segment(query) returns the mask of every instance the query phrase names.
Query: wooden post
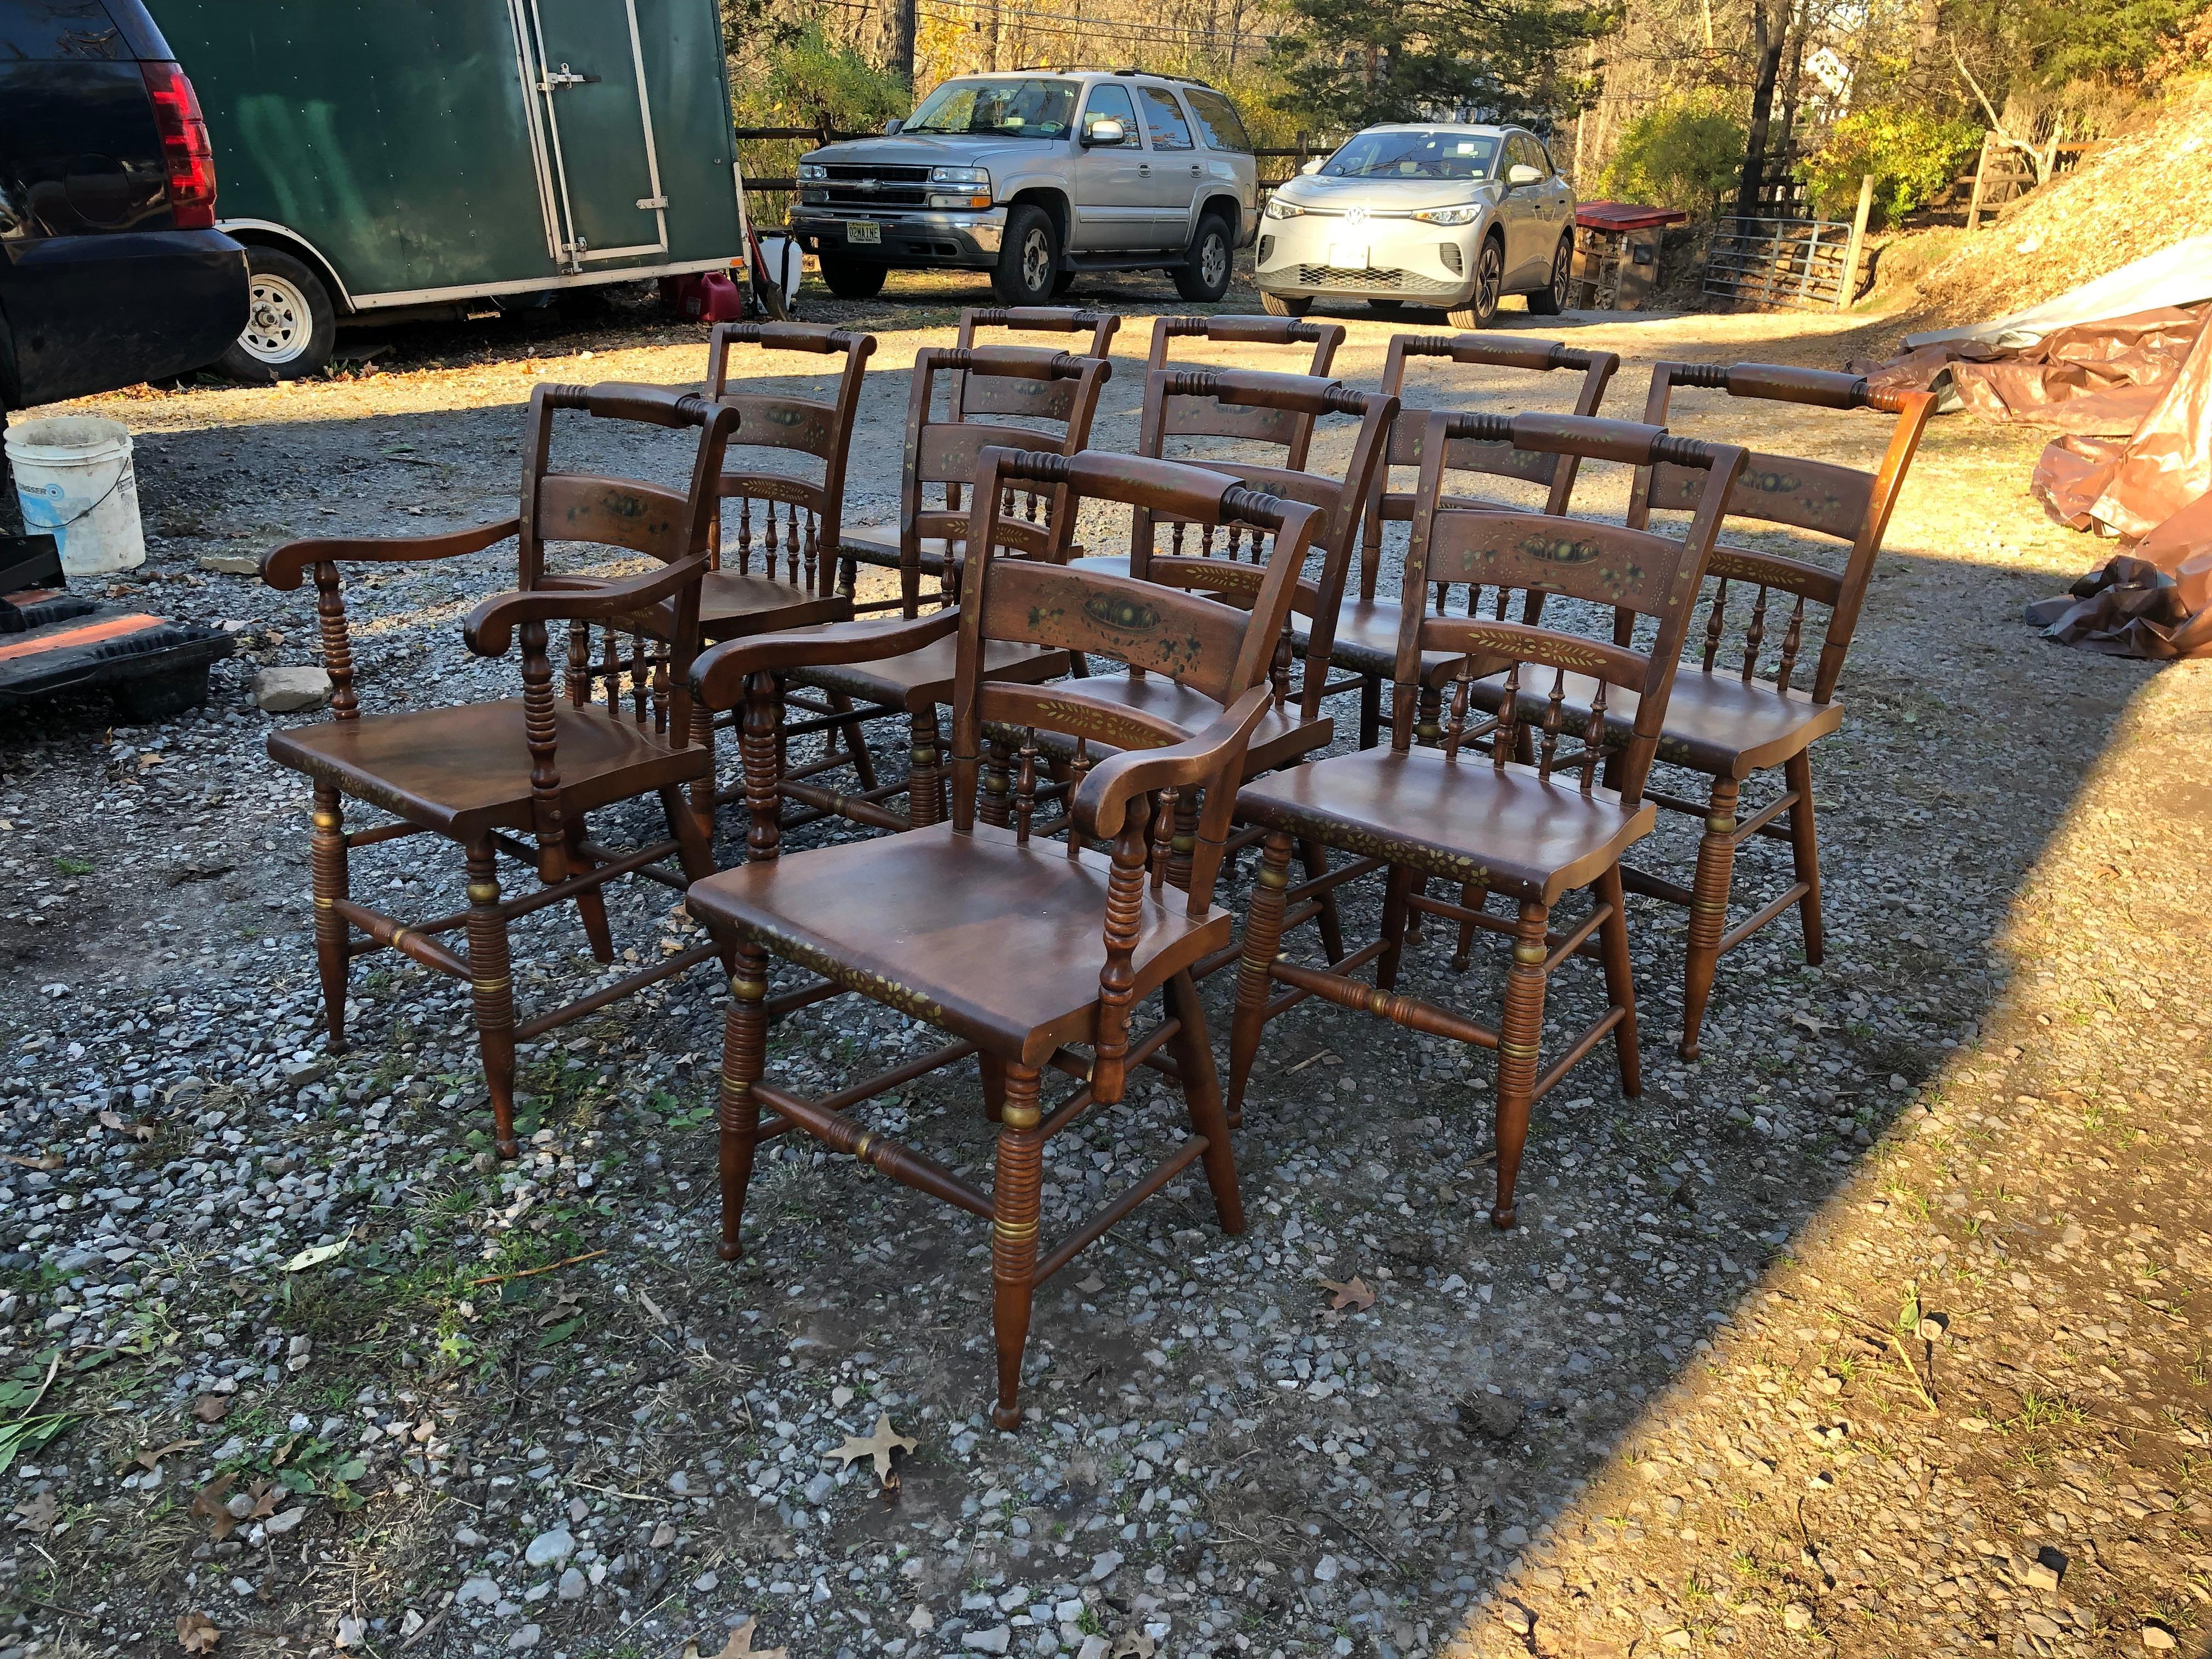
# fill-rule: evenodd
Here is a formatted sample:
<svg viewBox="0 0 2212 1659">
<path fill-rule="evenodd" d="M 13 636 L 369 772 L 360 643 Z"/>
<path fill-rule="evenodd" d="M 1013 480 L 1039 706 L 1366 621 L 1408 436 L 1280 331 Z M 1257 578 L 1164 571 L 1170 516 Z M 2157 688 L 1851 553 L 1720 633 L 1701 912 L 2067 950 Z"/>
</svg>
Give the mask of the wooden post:
<svg viewBox="0 0 2212 1659">
<path fill-rule="evenodd" d="M 1856 299 L 1856 284 L 1865 232 L 1869 218 L 1875 179 L 1872 174 L 1863 175 L 1854 219 L 1846 247 L 1842 282 L 1839 287 L 1836 305 L 1838 311 L 1849 309 Z"/>
<path fill-rule="evenodd" d="M 1977 165 L 1965 228 L 1970 232 L 1978 230 L 1981 215 L 1990 148 L 1991 133 L 1985 132 Z"/>
</svg>

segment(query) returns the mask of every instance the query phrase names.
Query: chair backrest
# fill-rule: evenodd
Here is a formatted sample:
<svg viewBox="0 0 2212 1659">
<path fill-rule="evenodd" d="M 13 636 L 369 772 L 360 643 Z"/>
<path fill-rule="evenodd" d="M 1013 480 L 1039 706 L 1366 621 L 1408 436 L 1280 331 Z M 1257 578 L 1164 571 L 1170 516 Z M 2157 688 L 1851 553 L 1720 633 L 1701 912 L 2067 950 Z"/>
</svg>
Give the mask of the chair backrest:
<svg viewBox="0 0 2212 1659">
<path fill-rule="evenodd" d="M 1394 334 L 1387 349 L 1380 390 L 1400 398 L 1401 416 L 1391 437 L 1389 453 L 1370 488 L 1361 544 L 1359 582 L 1362 599 L 1375 599 L 1385 523 L 1411 520 L 1412 499 L 1390 492 L 1391 468 L 1419 468 L 1429 405 L 1407 402 L 1403 388 L 1409 359 L 1434 358 L 1461 364 L 1545 373 L 1563 370 L 1580 371 L 1571 414 L 1594 418 L 1620 359 L 1614 353 L 1577 349 L 1559 342 L 1486 334 L 1419 335 Z M 1444 464 L 1451 470 L 1519 480 L 1547 490 L 1544 512 L 1561 515 L 1568 511 L 1579 466 L 1578 455 L 1519 451 L 1510 445 L 1468 441 L 1455 442 Z"/>
<path fill-rule="evenodd" d="M 764 574 L 775 575 L 781 551 L 784 579 L 823 597 L 835 591 L 843 496 L 851 440 L 867 360 L 878 348 L 875 337 L 824 325 L 786 322 L 740 322 L 717 324 L 710 336 L 705 395 L 739 414 L 739 428 L 730 448 L 798 452 L 822 461 L 821 477 L 814 480 L 776 471 L 742 468 L 725 470 L 716 486 L 721 501 L 736 501 L 735 538 L 728 537 L 720 508 L 713 516 L 709 548 L 715 569 L 730 562 L 740 574 L 751 572 L 757 514 Z M 829 401 L 732 389 L 729 376 L 732 349 L 741 345 L 793 356 L 842 356 L 835 392 Z M 803 374 L 809 370 L 793 362 L 784 372 Z"/>
<path fill-rule="evenodd" d="M 1674 421 L 1674 389 L 1686 386 L 1823 409 L 1869 409 L 1895 416 L 1880 467 L 1873 471 L 1753 449 L 1727 503 L 1729 519 L 1786 527 L 1848 545 L 1842 570 L 1750 548 L 1717 547 L 1706 571 L 1716 584 L 1705 620 L 1705 669 L 1710 674 L 1722 656 L 1728 630 L 1728 586 L 1732 581 L 1755 590 L 1745 622 L 1740 671 L 1746 681 L 1757 677 L 1768 635 L 1767 594 L 1776 588 L 1793 598 L 1771 678 L 1785 690 L 1796 671 L 1809 602 L 1829 613 L 1810 691 L 1815 703 L 1832 698 L 1896 501 L 1936 403 L 1934 392 L 1875 389 L 1860 375 L 1774 363 L 1656 363 L 1643 418 L 1659 427 Z M 1628 522 L 1641 528 L 1655 510 L 1686 509 L 1697 489 L 1675 469 L 1661 464 L 1640 474 L 1629 497 Z"/>
<path fill-rule="evenodd" d="M 962 591 L 952 722 L 954 834 L 974 834 L 979 815 L 1029 841 L 1037 793 L 1036 729 L 1058 732 L 1077 740 L 1066 781 L 1069 859 L 1091 835 L 1109 842 L 1113 866 L 1102 917 L 1106 946 L 1091 1079 L 1097 1100 L 1110 1103 L 1121 1095 L 1132 984 L 1131 957 L 1146 915 L 1175 901 L 1166 884 L 1180 793 L 1203 792 L 1183 909 L 1193 919 L 1206 917 L 1230 830 L 1239 773 L 1251 732 L 1272 702 L 1264 680 L 1319 514 L 1315 507 L 1266 495 L 1219 473 L 1168 462 L 1087 451 L 1070 456 L 992 449 L 979 476 L 970 564 Z M 1218 528 L 1234 522 L 1272 534 L 1274 547 L 1246 610 L 1112 573 L 1003 556 L 994 522 L 1008 487 L 1023 483 L 1049 485 L 1069 499 L 1115 501 Z M 1081 678 L 1036 687 L 985 679 L 985 647 L 995 641 L 1103 655 L 1176 680 L 1223 711 L 1201 732 L 1087 695 Z M 1021 732 L 1018 759 L 998 741 L 985 761 L 985 727 Z M 1091 742 L 1116 750 L 1092 763 Z"/>
<path fill-rule="evenodd" d="M 959 493 L 973 483 L 981 452 L 994 447 L 1073 453 L 1086 447 L 1099 394 L 1112 369 L 1105 359 L 1030 348 L 927 348 L 917 354 L 912 374 L 902 477 L 901 529 L 902 610 L 908 617 L 918 614 L 921 544 L 924 538 L 964 539 L 969 528 L 970 511 Z M 936 418 L 933 410 L 939 382 L 957 374 L 973 398 L 983 387 L 1004 380 L 1067 388 L 1065 427 L 1057 440 L 1036 430 L 973 419 Z M 1024 516 L 997 519 L 1000 546 L 1032 558 L 1056 560 L 1063 556 L 1073 523 L 1060 490 L 1024 493 Z M 925 498 L 931 486 L 944 487 L 944 504 L 931 507 Z"/>
<path fill-rule="evenodd" d="M 1356 392 L 1323 377 L 1219 369 L 1162 369 L 1148 374 L 1137 453 L 1161 459 L 1173 409 L 1270 411 L 1305 422 L 1310 431 L 1324 415 L 1341 415 L 1359 422 L 1343 475 L 1206 458 L 1192 462 L 1280 498 L 1304 502 L 1323 515 L 1312 539 L 1319 566 L 1293 594 L 1292 611 L 1310 619 L 1310 633 L 1300 693 L 1301 717 L 1317 718 L 1340 604 L 1366 498 L 1398 413 L 1396 399 L 1388 394 Z M 1166 553 L 1158 549 L 1159 515 L 1141 503 L 1131 513 L 1131 575 L 1236 598 L 1249 590 L 1251 578 L 1218 568 L 1246 557 L 1245 573 L 1265 562 L 1264 535 L 1237 523 L 1228 524 L 1217 548 L 1215 525 L 1200 523 L 1193 539 L 1190 521 L 1170 518 Z"/>
<path fill-rule="evenodd" d="M 1171 341 L 1196 339 L 1218 343 L 1293 346 L 1312 346 L 1302 373 L 1326 379 L 1346 333 L 1344 325 L 1292 319 L 1243 315 L 1162 316 L 1155 319 L 1146 365 L 1148 374 L 1170 366 Z M 1314 420 L 1263 408 L 1229 408 L 1206 399 L 1186 407 L 1173 402 L 1164 410 L 1166 434 L 1229 437 L 1284 447 L 1283 466 L 1294 472 L 1304 468 Z M 1205 368 L 1201 362 L 1188 366 Z"/>
<path fill-rule="evenodd" d="M 1104 359 L 1122 320 L 1120 313 L 1084 308 L 1050 307 L 963 307 L 954 344 L 960 349 L 974 349 L 978 331 L 993 331 L 1016 335 L 1088 333 L 1089 343 L 1078 349 L 1077 355 Z M 963 374 L 952 381 L 952 408 L 957 420 L 995 414 L 1066 421 L 1076 390 L 1071 382 L 987 379 L 970 386 Z"/>
<path fill-rule="evenodd" d="M 1741 448 L 1674 438 L 1655 426 L 1574 416 L 1430 413 L 1402 591 L 1392 745 L 1401 754 L 1410 749 L 1425 651 L 1458 657 L 1442 745 L 1455 762 L 1463 744 L 1488 738 L 1492 764 L 1502 769 L 1522 746 L 1523 697 L 1546 697 L 1534 746 L 1541 776 L 1565 764 L 1579 767 L 1583 792 L 1590 792 L 1604 755 L 1606 688 L 1620 687 L 1638 694 L 1632 735 L 1614 778 L 1623 800 L 1639 800 L 1658 738 L 1684 637 L 1729 495 L 1745 464 Z M 1687 530 L 1679 539 L 1651 532 L 1533 512 L 1452 506 L 1443 493 L 1449 444 L 1471 439 L 1642 467 L 1664 463 L 1703 483 Z M 1632 629 L 1609 642 L 1538 623 L 1533 609 L 1518 623 L 1505 617 L 1509 595 L 1516 591 L 1539 599 L 1551 595 L 1611 608 L 1616 619 L 1649 617 L 1657 624 L 1650 645 L 1638 648 Z M 1578 749 L 1558 754 L 1567 672 L 1591 678 L 1597 686 Z M 1504 673 L 1506 690 L 1497 715 L 1469 729 L 1471 683 Z M 1476 590 L 1467 616 L 1429 612 L 1425 598 L 1433 588 L 1464 583 Z M 1522 667 L 1552 670 L 1550 687 L 1523 684 Z M 1495 615 L 1481 616 L 1480 591 L 1497 589 Z"/>
</svg>

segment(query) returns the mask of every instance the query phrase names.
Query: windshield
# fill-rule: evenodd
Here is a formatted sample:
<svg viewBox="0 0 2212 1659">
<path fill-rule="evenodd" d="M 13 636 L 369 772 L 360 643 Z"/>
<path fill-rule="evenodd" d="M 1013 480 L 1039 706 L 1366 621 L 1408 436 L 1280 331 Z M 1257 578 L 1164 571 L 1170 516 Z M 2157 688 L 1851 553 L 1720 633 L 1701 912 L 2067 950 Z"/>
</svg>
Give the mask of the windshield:
<svg viewBox="0 0 2212 1659">
<path fill-rule="evenodd" d="M 1442 180 L 1483 180 L 1488 178 L 1500 143 L 1497 137 L 1435 131 L 1363 132 L 1346 143 L 1320 168 L 1322 175 L 1334 177 Z"/>
<path fill-rule="evenodd" d="M 901 129 L 902 134 L 983 135 L 1004 137 L 1064 138 L 1069 135 L 1078 83 L 1062 79 L 1031 78 L 1028 79 L 953 80 L 939 86 Z"/>
</svg>

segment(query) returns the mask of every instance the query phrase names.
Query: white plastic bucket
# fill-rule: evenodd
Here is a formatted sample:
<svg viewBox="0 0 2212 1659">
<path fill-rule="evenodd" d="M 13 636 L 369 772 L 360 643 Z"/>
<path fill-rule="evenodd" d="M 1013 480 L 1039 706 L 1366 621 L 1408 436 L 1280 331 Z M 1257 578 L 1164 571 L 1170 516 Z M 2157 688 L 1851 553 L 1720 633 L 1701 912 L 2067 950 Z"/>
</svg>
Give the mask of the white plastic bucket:
<svg viewBox="0 0 2212 1659">
<path fill-rule="evenodd" d="M 130 433 L 121 423 L 94 416 L 71 416 L 10 422 L 3 439 L 27 532 L 55 535 L 64 570 L 70 576 L 93 576 L 139 566 L 145 556 Z"/>
</svg>

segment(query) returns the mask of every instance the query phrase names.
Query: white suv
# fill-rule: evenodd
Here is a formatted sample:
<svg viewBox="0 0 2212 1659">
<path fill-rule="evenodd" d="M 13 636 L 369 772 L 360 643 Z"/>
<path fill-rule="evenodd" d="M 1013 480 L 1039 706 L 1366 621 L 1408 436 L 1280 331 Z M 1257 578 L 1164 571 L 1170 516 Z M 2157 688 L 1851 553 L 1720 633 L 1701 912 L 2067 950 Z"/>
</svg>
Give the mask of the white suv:
<svg viewBox="0 0 2212 1659">
<path fill-rule="evenodd" d="M 884 137 L 842 142 L 806 155 L 799 167 L 799 201 L 791 215 L 791 230 L 819 259 L 825 283 L 840 296 L 863 299 L 879 291 L 890 268 L 947 267 L 989 270 L 1006 304 L 1038 304 L 1066 289 L 1084 270 L 1160 269 L 1170 273 L 1184 299 L 1212 303 L 1227 289 L 1234 250 L 1249 244 L 1258 228 L 1256 167 L 1241 118 L 1226 96 L 1199 82 L 1125 72 L 1033 70 L 957 77 L 939 85 L 903 124 L 893 124 Z"/>
</svg>

